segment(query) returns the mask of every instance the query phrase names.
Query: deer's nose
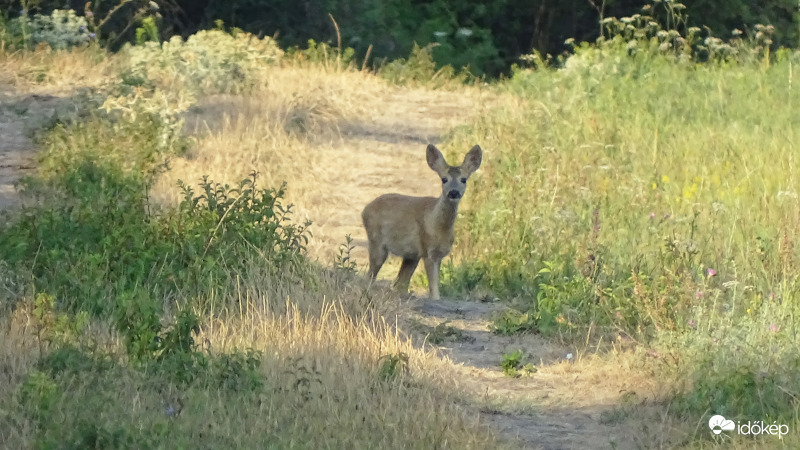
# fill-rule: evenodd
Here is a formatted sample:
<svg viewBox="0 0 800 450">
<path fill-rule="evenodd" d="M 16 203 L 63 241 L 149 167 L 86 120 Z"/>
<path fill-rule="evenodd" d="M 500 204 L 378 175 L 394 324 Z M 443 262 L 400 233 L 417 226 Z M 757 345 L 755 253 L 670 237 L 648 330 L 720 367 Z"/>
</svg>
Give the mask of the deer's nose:
<svg viewBox="0 0 800 450">
<path fill-rule="evenodd" d="M 449 199 L 458 199 L 461 197 L 461 193 L 457 190 L 453 189 L 454 190 L 450 190 L 447 195 Z"/>
</svg>

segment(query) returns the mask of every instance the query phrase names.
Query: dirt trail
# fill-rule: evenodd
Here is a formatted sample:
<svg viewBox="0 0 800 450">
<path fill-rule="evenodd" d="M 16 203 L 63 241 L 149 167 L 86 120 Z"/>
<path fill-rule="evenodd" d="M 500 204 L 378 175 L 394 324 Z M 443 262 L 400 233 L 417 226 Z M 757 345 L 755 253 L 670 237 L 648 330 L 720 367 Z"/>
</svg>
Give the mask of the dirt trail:
<svg viewBox="0 0 800 450">
<path fill-rule="evenodd" d="M 17 96 L 6 93 L 0 92 L 0 210 L 17 205 L 20 199 L 14 185 L 23 175 L 33 169 L 36 151 L 36 147 L 31 138 L 30 133 L 38 123 L 52 116 L 59 98 L 48 95 L 40 95 L 36 94 Z"/>
<path fill-rule="evenodd" d="M 484 422 L 506 437 L 518 439 L 523 448 L 553 449 L 643 448 L 653 446 L 639 441 L 628 420 L 610 421 L 623 395 L 642 395 L 656 382 L 633 377 L 618 377 L 623 371 L 602 365 L 584 364 L 575 349 L 559 345 L 535 335 L 498 336 L 490 332 L 490 319 L 504 308 L 501 304 L 450 300 L 432 301 L 412 297 L 400 320 L 404 330 L 423 346 L 439 333 L 437 349 L 457 364 L 460 385 L 468 394 L 467 407 L 476 410 Z M 399 91 L 394 97 L 381 100 L 387 106 L 371 120 L 342 126 L 342 140 L 320 156 L 320 162 L 325 168 L 319 189 L 311 194 L 312 204 L 306 206 L 306 212 L 314 223 L 315 239 L 310 249 L 320 255 L 333 255 L 346 234 L 352 234 L 357 246 L 353 256 L 360 262 L 366 261 L 365 237 L 359 211 L 373 198 L 388 191 L 414 195 L 440 195 L 437 179 L 427 166 L 424 155 L 426 143 L 438 144 L 449 130 L 483 111 L 474 98 L 455 93 L 439 92 L 434 95 L 412 95 Z M 20 202 L 13 183 L 33 167 L 36 147 L 29 135 L 32 124 L 51 116 L 60 99 L 54 96 L 29 94 L 13 96 L 0 94 L 0 210 Z M 539 368 L 535 374 L 519 378 L 503 376 L 499 365 L 504 355 L 519 349 Z M 397 258 L 391 258 L 381 275 L 392 278 L 397 270 Z M 491 149 L 487 149 L 484 162 L 491 163 Z M 466 149 L 454 149 L 463 154 Z"/>
<path fill-rule="evenodd" d="M 416 340 L 436 340 L 435 346 L 459 366 L 462 387 L 477 399 L 482 420 L 505 436 L 517 438 L 526 449 L 558 449 L 649 448 L 653 444 L 637 441 L 635 431 L 627 420 L 615 422 L 615 414 L 619 414 L 620 399 L 625 396 L 640 396 L 648 393 L 646 387 L 655 381 L 635 377 L 618 377 L 622 372 L 617 368 L 581 361 L 577 350 L 533 334 L 502 336 L 490 332 L 490 319 L 507 308 L 503 304 L 472 301 L 444 300 L 434 301 L 418 297 L 411 301 L 411 312 L 405 320 L 406 328 Z M 537 372 L 514 378 L 504 375 L 500 367 L 503 355 L 522 349 L 526 361 L 535 365 Z"/>
</svg>

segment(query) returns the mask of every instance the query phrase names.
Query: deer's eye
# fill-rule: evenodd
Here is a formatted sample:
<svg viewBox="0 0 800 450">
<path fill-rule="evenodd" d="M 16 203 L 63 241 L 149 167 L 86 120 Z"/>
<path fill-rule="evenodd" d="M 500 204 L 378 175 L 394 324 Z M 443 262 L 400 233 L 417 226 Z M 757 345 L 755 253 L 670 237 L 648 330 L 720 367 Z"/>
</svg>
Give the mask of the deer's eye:
<svg viewBox="0 0 800 450">
<path fill-rule="evenodd" d="M 448 179 L 446 178 L 442 178 L 442 183 L 444 184 L 448 182 Z"/>
<path fill-rule="evenodd" d="M 467 178 L 461 178 L 461 182 L 464 184 L 466 184 L 467 180 Z"/>
</svg>

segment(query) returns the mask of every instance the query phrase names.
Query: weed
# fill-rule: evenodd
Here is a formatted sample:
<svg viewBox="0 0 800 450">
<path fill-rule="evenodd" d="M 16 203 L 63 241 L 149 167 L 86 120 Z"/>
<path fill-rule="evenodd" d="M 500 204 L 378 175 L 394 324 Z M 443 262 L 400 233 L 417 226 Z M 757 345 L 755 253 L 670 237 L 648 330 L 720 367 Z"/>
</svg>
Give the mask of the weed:
<svg viewBox="0 0 800 450">
<path fill-rule="evenodd" d="M 409 370 L 409 355 L 403 352 L 400 352 L 396 354 L 387 354 L 380 357 L 379 360 L 381 363 L 378 373 L 380 379 L 387 381 L 395 379 L 402 374 L 408 374 Z"/>
<path fill-rule="evenodd" d="M 509 309 L 497 316 L 493 321 L 491 325 L 491 330 L 495 333 L 501 335 L 510 335 L 529 330 L 535 330 L 536 326 L 529 314 L 520 312 L 513 309 Z"/>
<path fill-rule="evenodd" d="M 341 69 L 351 67 L 354 62 L 355 50 L 349 47 L 342 49 L 334 48 L 323 42 L 318 42 L 309 38 L 306 49 L 300 49 L 296 47 L 289 48 L 286 53 L 286 59 L 291 61 L 293 60 L 301 65 L 308 64 L 320 64 L 325 66 L 329 66 L 335 61 L 337 69 Z"/>
<path fill-rule="evenodd" d="M 352 259 L 351 254 L 355 247 L 351 235 L 347 234 L 345 237 L 345 242 L 339 245 L 338 254 L 334 256 L 333 266 L 335 270 L 339 271 L 345 274 L 354 275 L 357 271 L 357 265 L 356 261 Z"/>
<path fill-rule="evenodd" d="M 437 69 L 432 54 L 432 49 L 439 44 L 434 43 L 421 47 L 415 43 L 408 59 L 399 59 L 391 61 L 380 68 L 379 75 L 394 84 L 403 85 L 421 85 L 430 86 L 434 88 L 441 87 L 451 84 L 460 85 L 469 78 L 469 72 L 463 71 L 457 74 L 451 66 L 447 66 Z"/>
<path fill-rule="evenodd" d="M 526 359 L 522 350 L 517 350 L 513 352 L 504 354 L 500 366 L 505 375 L 513 378 L 517 378 L 525 374 L 529 375 L 535 373 L 537 370 L 533 364 L 524 362 Z"/>
</svg>

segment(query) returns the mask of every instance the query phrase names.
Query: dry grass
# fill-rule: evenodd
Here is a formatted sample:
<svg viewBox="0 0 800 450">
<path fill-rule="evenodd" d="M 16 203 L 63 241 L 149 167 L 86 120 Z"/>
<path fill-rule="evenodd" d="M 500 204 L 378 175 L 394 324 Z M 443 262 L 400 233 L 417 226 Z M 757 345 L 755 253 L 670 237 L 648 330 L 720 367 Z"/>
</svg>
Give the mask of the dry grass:
<svg viewBox="0 0 800 450">
<path fill-rule="evenodd" d="M 0 94 L 22 95 L 31 93 L 56 95 L 69 92 L 78 87 L 95 87 L 107 82 L 115 76 L 118 65 L 116 58 L 110 56 L 104 51 L 96 47 L 76 48 L 72 50 L 52 50 L 45 45 L 32 52 L 0 52 Z"/>
<path fill-rule="evenodd" d="M 252 349 L 264 353 L 258 372 L 266 382 L 265 391 L 254 398 L 230 394 L 214 386 L 184 388 L 158 379 L 143 379 L 138 373 L 123 369 L 93 376 L 81 373 L 59 375 L 55 378 L 71 387 L 57 396 L 53 408 L 67 415 L 76 402 L 86 401 L 87 409 L 94 408 L 98 399 L 113 393 L 114 405 L 104 407 L 102 416 L 97 417 L 97 426 L 146 430 L 165 422 L 185 446 L 202 442 L 226 442 L 249 448 L 267 440 L 282 448 L 499 448 L 502 444 L 482 425 L 473 411 L 457 405 L 454 364 L 430 351 L 417 349 L 374 310 L 354 316 L 346 310 L 354 309 L 363 284 L 325 276 L 319 279 L 318 290 L 266 277 L 261 278 L 251 273 L 236 296 L 246 299 L 247 310 L 210 316 L 197 339 L 213 354 Z M 7 369 L 0 373 L 0 436 L 5 444 L 15 448 L 27 448 L 57 427 L 37 425 L 36 415 L 26 415 L 11 399 L 18 398 L 23 381 L 37 365 L 39 353 L 34 322 L 22 307 L 3 321 L 0 351 L 0 364 Z M 395 380 L 384 381 L 380 370 L 387 356 L 407 354 L 409 364 L 400 366 Z M 104 347 L 116 352 L 121 346 L 119 339 L 98 326 L 90 334 Z M 391 310 L 397 299 L 388 291 L 374 291 L 372 300 L 377 309 Z M 80 426 L 80 419 L 70 418 L 65 423 Z M 174 418 L 167 417 L 166 408 L 176 410 Z"/>
</svg>

